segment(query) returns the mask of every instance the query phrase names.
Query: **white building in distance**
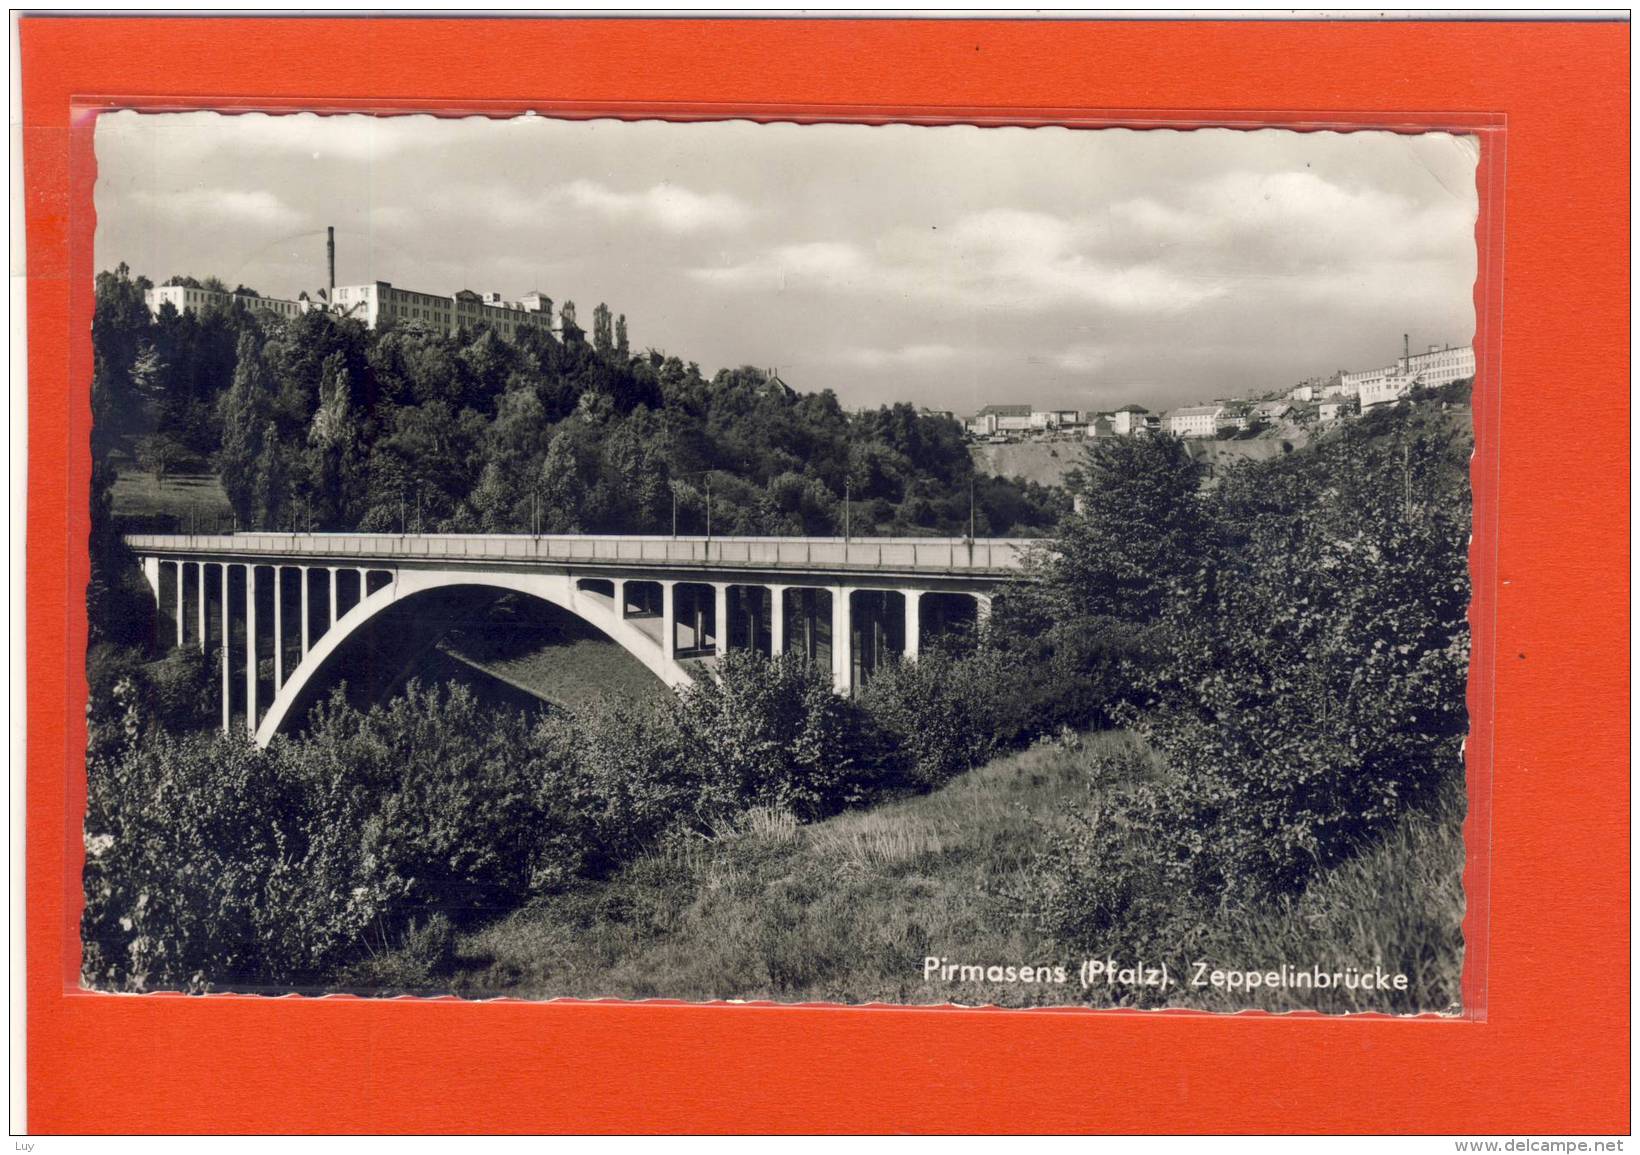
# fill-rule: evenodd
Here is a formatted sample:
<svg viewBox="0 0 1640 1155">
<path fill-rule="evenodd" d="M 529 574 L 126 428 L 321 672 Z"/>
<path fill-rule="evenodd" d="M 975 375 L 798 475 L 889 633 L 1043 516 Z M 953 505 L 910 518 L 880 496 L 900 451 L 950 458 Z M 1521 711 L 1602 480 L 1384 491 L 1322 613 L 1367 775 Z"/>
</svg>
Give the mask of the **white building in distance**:
<svg viewBox="0 0 1640 1155">
<path fill-rule="evenodd" d="M 387 323 L 417 323 L 449 334 L 484 323 L 509 339 L 526 326 L 548 332 L 552 330 L 552 299 L 534 292 L 517 301 L 505 301 L 496 293 L 480 294 L 471 290 L 460 290 L 450 297 L 402 289 L 382 280 L 368 284 L 336 287 L 332 300 L 336 312 L 358 319 L 374 330 Z"/>
<path fill-rule="evenodd" d="M 1417 384 L 1427 387 L 1436 387 L 1474 376 L 1477 367 L 1473 346 L 1455 347 L 1430 344 L 1426 352 L 1397 359 L 1397 373 L 1412 378 Z"/>
<path fill-rule="evenodd" d="M 1475 355 L 1472 346 L 1459 347 L 1430 345 L 1425 353 L 1402 355 L 1393 365 L 1342 375 L 1341 380 L 1347 394 L 1353 392 L 1358 396 L 1362 410 L 1398 400 L 1416 386 L 1437 387 L 1474 376 L 1476 367 Z"/>
<path fill-rule="evenodd" d="M 1146 418 L 1149 410 L 1136 404 L 1128 404 L 1118 409 L 1111 416 L 1113 430 L 1116 435 L 1129 436 L 1146 431 Z"/>
<path fill-rule="evenodd" d="M 1024 432 L 1032 428 L 1032 406 L 1027 405 L 987 405 L 966 425 L 970 432 L 982 436 L 995 435 L 1010 432 Z"/>
<path fill-rule="evenodd" d="M 1399 378 L 1401 375 L 1395 366 L 1386 367 L 1342 374 L 1341 382 L 1346 394 L 1360 395 L 1364 389 L 1378 389 L 1392 378 Z"/>
<path fill-rule="evenodd" d="M 1360 406 L 1363 412 L 1377 405 L 1393 403 L 1405 396 L 1418 382 L 1413 377 L 1391 374 L 1386 376 L 1378 377 L 1362 383 L 1358 395 Z"/>
<path fill-rule="evenodd" d="M 552 332 L 552 299 L 535 291 L 516 301 L 504 301 L 498 293 L 481 294 L 464 289 L 449 297 L 397 288 L 388 282 L 380 281 L 367 284 L 335 287 L 329 311 L 362 321 L 368 328 L 377 329 L 388 323 L 415 323 L 450 334 L 483 323 L 509 339 L 526 327 Z M 291 300 L 173 285 L 145 290 L 145 302 L 155 316 L 167 302 L 181 313 L 236 302 L 247 308 L 291 317 L 326 307 L 323 301 Z"/>
<path fill-rule="evenodd" d="M 1173 410 L 1167 415 L 1168 431 L 1178 437 L 1215 438 L 1223 407 L 1218 405 L 1184 407 Z"/>
<path fill-rule="evenodd" d="M 158 316 L 164 305 L 169 304 L 180 313 L 199 310 L 214 305 L 240 304 L 249 309 L 274 313 L 280 316 L 295 316 L 307 311 L 310 306 L 307 302 L 264 297 L 246 293 L 236 293 L 179 285 L 167 285 L 145 290 L 145 303 L 151 314 Z"/>
</svg>

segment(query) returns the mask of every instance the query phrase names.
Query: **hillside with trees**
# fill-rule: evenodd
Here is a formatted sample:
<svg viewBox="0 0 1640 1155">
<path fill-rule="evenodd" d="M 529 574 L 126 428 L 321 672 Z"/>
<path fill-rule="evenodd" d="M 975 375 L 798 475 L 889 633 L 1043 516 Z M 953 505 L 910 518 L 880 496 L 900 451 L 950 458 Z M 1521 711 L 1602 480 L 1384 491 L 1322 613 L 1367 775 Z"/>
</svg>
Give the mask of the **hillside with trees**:
<svg viewBox="0 0 1640 1155">
<path fill-rule="evenodd" d="M 451 335 L 409 323 L 378 330 L 322 310 L 282 319 L 231 303 L 180 314 L 168 305 L 151 318 L 142 295 L 150 283 L 122 266 L 97 278 L 95 401 L 98 461 L 117 447 L 158 476 L 192 467 L 219 473 L 239 528 L 336 531 L 672 533 L 727 535 L 965 535 L 1029 535 L 1050 528 L 1069 500 L 1055 489 L 977 474 L 956 421 L 923 415 L 906 403 L 849 413 L 831 391 L 799 394 L 759 368 L 727 368 L 707 378 L 696 364 L 658 350 L 629 351 L 626 320 L 598 305 L 591 338 L 573 325 L 557 336 L 527 328 L 510 340 L 482 325 Z"/>
</svg>

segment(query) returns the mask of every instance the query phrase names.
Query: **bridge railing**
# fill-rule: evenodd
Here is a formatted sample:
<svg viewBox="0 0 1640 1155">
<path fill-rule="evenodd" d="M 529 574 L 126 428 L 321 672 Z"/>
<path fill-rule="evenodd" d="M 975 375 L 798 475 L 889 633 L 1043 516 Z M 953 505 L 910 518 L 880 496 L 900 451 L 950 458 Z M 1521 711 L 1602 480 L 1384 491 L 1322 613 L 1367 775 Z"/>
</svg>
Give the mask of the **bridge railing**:
<svg viewBox="0 0 1640 1155">
<path fill-rule="evenodd" d="M 313 558 L 317 560 L 503 561 L 520 562 L 661 565 L 708 568 L 953 572 L 1000 572 L 1020 570 L 1032 539 L 695 537 L 588 535 L 434 535 L 249 533 L 205 535 L 128 534 L 126 542 L 138 554 L 192 554 Z"/>
</svg>

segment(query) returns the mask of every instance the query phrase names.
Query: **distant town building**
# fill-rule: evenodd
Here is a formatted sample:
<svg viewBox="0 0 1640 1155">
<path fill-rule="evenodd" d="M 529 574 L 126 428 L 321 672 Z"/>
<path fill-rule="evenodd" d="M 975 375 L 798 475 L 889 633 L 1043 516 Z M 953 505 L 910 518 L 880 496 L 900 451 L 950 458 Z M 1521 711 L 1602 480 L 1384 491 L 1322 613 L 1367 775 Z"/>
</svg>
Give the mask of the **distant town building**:
<svg viewBox="0 0 1640 1155">
<path fill-rule="evenodd" d="M 1112 414 L 1089 414 L 1091 418 L 1085 425 L 1085 435 L 1090 438 L 1109 437 L 1117 434 Z"/>
<path fill-rule="evenodd" d="M 1143 407 L 1135 404 L 1129 404 L 1118 409 L 1112 416 L 1113 431 L 1119 436 L 1130 436 L 1145 430 L 1145 420 L 1149 411 Z"/>
<path fill-rule="evenodd" d="M 1361 396 L 1363 389 L 1379 387 L 1390 378 L 1400 376 L 1394 367 L 1388 367 L 1342 374 L 1341 383 L 1346 395 Z"/>
<path fill-rule="evenodd" d="M 1032 407 L 1027 405 L 989 405 L 981 409 L 968 424 L 968 431 L 981 437 L 1008 432 L 1021 432 L 1031 429 Z"/>
<path fill-rule="evenodd" d="M 1292 410 L 1291 404 L 1283 401 L 1276 401 L 1272 400 L 1255 404 L 1252 411 L 1255 418 L 1264 422 L 1272 424 L 1285 418 Z"/>
<path fill-rule="evenodd" d="M 1174 436 L 1211 438 L 1216 436 L 1219 419 L 1223 412 L 1223 407 L 1218 405 L 1184 407 L 1171 411 L 1167 416 L 1167 428 Z"/>
<path fill-rule="evenodd" d="M 1316 395 L 1316 388 L 1312 385 L 1299 385 L 1288 391 L 1287 396 L 1290 401 L 1301 403 L 1307 403 L 1313 401 Z"/>
<path fill-rule="evenodd" d="M 1358 398 L 1362 411 L 1379 405 L 1397 402 L 1408 393 L 1418 382 L 1410 376 L 1392 374 L 1364 381 L 1360 387 Z"/>
<path fill-rule="evenodd" d="M 1318 405 L 1318 417 L 1321 423 L 1330 423 L 1352 411 L 1353 407 L 1353 401 L 1346 399 L 1332 399 L 1323 401 Z"/>
<path fill-rule="evenodd" d="M 1227 429 L 1233 431 L 1244 431 L 1249 428 L 1251 421 L 1251 413 L 1249 407 L 1244 404 L 1222 405 L 1216 422 L 1218 429 Z"/>
<path fill-rule="evenodd" d="M 157 317 L 165 303 L 169 304 L 180 313 L 198 311 L 209 306 L 238 303 L 249 309 L 269 312 L 286 317 L 298 315 L 308 310 L 308 302 L 265 297 L 247 293 L 234 293 L 180 285 L 168 285 L 145 290 L 145 302 L 150 312 Z"/>
</svg>

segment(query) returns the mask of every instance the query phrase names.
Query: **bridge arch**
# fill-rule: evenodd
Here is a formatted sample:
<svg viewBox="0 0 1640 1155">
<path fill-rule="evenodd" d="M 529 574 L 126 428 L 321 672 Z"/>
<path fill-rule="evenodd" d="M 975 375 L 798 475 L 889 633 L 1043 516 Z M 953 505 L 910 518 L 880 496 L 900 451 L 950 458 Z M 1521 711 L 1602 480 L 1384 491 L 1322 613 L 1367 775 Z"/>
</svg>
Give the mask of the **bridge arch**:
<svg viewBox="0 0 1640 1155">
<path fill-rule="evenodd" d="M 264 747 L 294 719 L 304 715 L 338 655 L 365 632 L 391 619 L 395 609 L 414 599 L 422 603 L 430 596 L 468 592 L 493 594 L 518 593 L 545 601 L 593 626 L 634 657 L 670 688 L 690 684 L 694 679 L 680 663 L 666 655 L 660 642 L 622 616 L 613 600 L 579 588 L 575 578 L 563 573 L 487 570 L 482 572 L 401 569 L 384 585 L 361 599 L 317 639 L 277 691 L 257 726 L 254 740 Z"/>
</svg>

